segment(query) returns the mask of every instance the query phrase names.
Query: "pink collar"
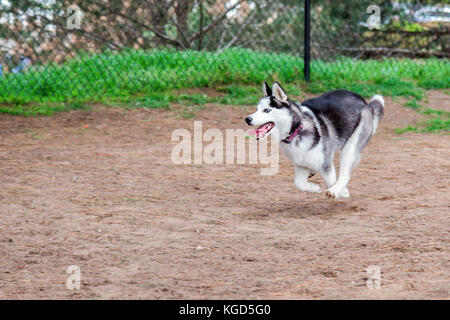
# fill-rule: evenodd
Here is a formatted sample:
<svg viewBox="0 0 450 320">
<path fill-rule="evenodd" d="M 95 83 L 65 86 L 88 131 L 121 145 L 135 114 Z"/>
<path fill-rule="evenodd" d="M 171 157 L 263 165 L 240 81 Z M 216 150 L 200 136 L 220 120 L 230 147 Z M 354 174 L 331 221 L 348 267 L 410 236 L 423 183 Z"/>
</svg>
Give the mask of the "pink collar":
<svg viewBox="0 0 450 320">
<path fill-rule="evenodd" d="M 290 142 L 300 133 L 303 128 L 302 124 L 301 123 L 287 139 Z"/>
</svg>

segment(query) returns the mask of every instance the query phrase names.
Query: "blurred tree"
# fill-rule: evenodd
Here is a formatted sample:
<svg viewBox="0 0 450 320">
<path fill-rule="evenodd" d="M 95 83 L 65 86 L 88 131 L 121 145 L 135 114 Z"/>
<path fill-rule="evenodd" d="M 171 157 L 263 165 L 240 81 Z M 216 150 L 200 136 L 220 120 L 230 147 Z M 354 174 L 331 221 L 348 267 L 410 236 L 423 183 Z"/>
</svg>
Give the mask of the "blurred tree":
<svg viewBox="0 0 450 320">
<path fill-rule="evenodd" d="M 68 28 L 69 14 L 67 10 L 74 0 L 12 0 L 0 2 L 0 54 L 0 58 L 6 68 L 21 56 L 27 56 L 35 63 L 49 60 L 58 62 L 75 55 L 79 50 L 96 51 L 107 49 L 118 50 L 124 48 L 149 49 L 161 46 L 183 49 L 222 50 L 230 47 L 237 46 L 259 50 L 303 54 L 303 1 L 293 0 L 111 0 L 78 0 L 77 5 L 83 13 L 79 30 Z M 342 54 L 363 57 L 374 57 L 382 55 L 449 56 L 449 23 L 423 24 L 414 21 L 413 12 L 424 5 L 435 6 L 449 1 L 404 1 L 400 2 L 375 0 L 314 0 L 312 4 L 312 53 L 315 58 L 328 58 Z M 381 30 L 371 30 L 363 25 L 371 14 L 367 12 L 368 5 L 379 5 L 381 9 Z M 12 58 L 6 61 L 6 52 Z"/>
</svg>

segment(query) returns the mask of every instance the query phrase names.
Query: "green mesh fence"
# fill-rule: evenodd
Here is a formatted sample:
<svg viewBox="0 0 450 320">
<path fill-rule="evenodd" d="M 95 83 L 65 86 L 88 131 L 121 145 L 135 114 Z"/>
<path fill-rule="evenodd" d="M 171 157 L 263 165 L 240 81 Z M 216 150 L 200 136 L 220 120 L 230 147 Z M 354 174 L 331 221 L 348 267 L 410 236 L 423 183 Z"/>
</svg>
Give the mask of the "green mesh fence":
<svg viewBox="0 0 450 320">
<path fill-rule="evenodd" d="M 303 65 L 304 1 L 179 0 L 166 1 L 148 0 L 118 1 L 10 0 L 0 2 L 0 103 L 94 101 L 132 95 L 142 95 L 174 89 L 197 87 L 210 87 L 229 84 L 259 84 L 265 80 L 275 79 L 290 83 L 303 81 Z M 449 88 L 450 68 L 450 8 L 448 4 L 432 1 L 411 1 L 401 4 L 388 1 L 311 1 L 311 90 L 318 91 L 341 87 L 363 91 L 371 84 L 388 93 L 393 84 L 403 83 L 403 90 L 408 90 L 408 82 L 425 89 Z M 378 5 L 380 15 L 376 10 L 368 11 L 369 5 Z"/>
</svg>

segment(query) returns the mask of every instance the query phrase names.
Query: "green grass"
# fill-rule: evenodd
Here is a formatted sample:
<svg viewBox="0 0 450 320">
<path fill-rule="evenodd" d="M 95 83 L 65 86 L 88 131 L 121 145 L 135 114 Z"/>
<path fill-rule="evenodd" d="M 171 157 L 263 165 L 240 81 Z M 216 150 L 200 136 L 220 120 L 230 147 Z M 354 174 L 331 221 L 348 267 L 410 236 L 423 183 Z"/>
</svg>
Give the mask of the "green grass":
<svg viewBox="0 0 450 320">
<path fill-rule="evenodd" d="M 430 119 L 416 123 L 418 124 L 414 126 L 409 125 L 403 128 L 394 129 L 396 133 L 401 134 L 408 132 L 434 133 L 438 132 L 442 132 L 447 135 L 450 131 L 450 112 L 443 110 L 438 110 L 434 109 L 426 108 L 419 104 L 418 104 L 416 100 L 410 100 L 405 105 L 414 109 L 420 113 L 431 117 Z"/>
<path fill-rule="evenodd" d="M 0 105 L 0 113 L 5 113 L 15 115 L 30 116 L 43 115 L 48 116 L 60 111 L 77 110 L 89 110 L 91 107 L 81 102 L 69 102 L 67 103 L 49 103 L 23 104 L 12 104 L 4 106 Z"/>
<path fill-rule="evenodd" d="M 367 98 L 376 93 L 394 97 L 400 96 L 409 97 L 418 101 L 424 98 L 426 89 L 450 89 L 450 60 L 426 59 L 420 60 L 404 59 L 358 60 L 344 58 L 330 62 L 314 60 L 311 66 L 311 82 L 307 86 L 303 81 L 303 58 L 290 55 L 260 52 L 244 49 L 230 49 L 221 53 L 160 49 L 151 51 L 137 50 L 127 50 L 120 53 L 108 52 L 97 54 L 80 53 L 77 57 L 58 65 L 53 63 L 41 66 L 35 66 L 23 74 L 5 74 L 0 79 L 0 112 L 22 115 L 48 115 L 58 111 L 81 108 L 88 102 L 99 102 L 124 106 L 128 108 L 144 107 L 149 108 L 168 108 L 175 103 L 189 106 L 202 105 L 209 102 L 239 105 L 251 105 L 256 103 L 261 95 L 261 82 L 266 81 L 280 80 L 291 95 L 301 96 L 302 92 L 321 93 L 328 90 L 340 88 L 356 91 Z M 174 93 L 175 90 L 205 87 L 215 88 L 222 94 L 212 97 L 202 94 L 192 94 Z"/>
<path fill-rule="evenodd" d="M 420 105 L 416 99 L 413 99 L 408 101 L 405 103 L 405 107 L 406 106 L 413 109 L 421 109 L 424 107 L 421 104 Z"/>
<path fill-rule="evenodd" d="M 431 116 L 431 118 L 425 121 L 422 121 L 413 126 L 410 125 L 403 128 L 394 129 L 396 133 L 401 134 L 407 132 L 431 132 L 429 133 L 438 132 L 442 132 L 446 133 L 450 132 L 450 112 L 443 110 L 439 110 L 427 108 L 420 104 L 417 99 L 414 98 L 409 100 L 405 103 L 405 106 L 411 108 L 424 115 Z M 427 103 L 428 101 L 426 98 L 422 100 Z"/>
<path fill-rule="evenodd" d="M 198 106 L 202 106 L 207 103 L 211 103 L 227 105 L 255 105 L 261 98 L 261 90 L 259 86 L 243 85 L 230 85 L 226 86 L 220 86 L 216 88 L 216 94 L 211 95 L 196 93 L 186 94 L 188 93 L 176 93 L 172 91 L 168 91 L 150 94 L 142 97 L 130 96 L 105 103 L 109 105 L 123 107 L 127 109 L 138 108 L 162 108 L 169 109 L 171 105 L 178 104 L 189 107 Z M 291 96 L 300 97 L 305 97 L 298 86 L 287 84 L 285 88 Z"/>
<path fill-rule="evenodd" d="M 448 117 L 444 118 L 438 117 L 434 118 L 420 122 L 415 126 L 409 126 L 402 128 L 395 129 L 395 133 L 402 134 L 406 132 L 434 133 L 441 132 L 445 134 L 449 134 L 450 130 L 450 120 Z"/>
<path fill-rule="evenodd" d="M 171 104 L 179 104 L 187 106 L 198 105 L 203 105 L 209 102 L 216 102 L 216 100 L 210 97 L 205 94 L 187 94 L 183 93 L 177 94 L 170 91 L 154 93 L 144 96 L 135 96 L 123 97 L 118 99 L 114 99 L 105 102 L 107 105 L 123 107 L 127 109 L 140 108 L 157 108 L 170 109 Z"/>
<path fill-rule="evenodd" d="M 429 109 L 422 110 L 421 113 L 427 115 L 436 115 L 440 117 L 443 117 L 450 118 L 450 112 L 448 112 L 444 110 L 439 110 L 431 109 L 427 108 Z"/>
</svg>

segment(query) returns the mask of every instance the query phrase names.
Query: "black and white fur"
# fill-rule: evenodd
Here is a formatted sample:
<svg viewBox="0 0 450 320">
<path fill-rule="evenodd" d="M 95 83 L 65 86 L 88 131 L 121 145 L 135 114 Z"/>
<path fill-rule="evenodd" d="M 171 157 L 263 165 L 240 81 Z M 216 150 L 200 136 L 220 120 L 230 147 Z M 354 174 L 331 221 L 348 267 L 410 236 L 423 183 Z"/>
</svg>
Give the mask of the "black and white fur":
<svg viewBox="0 0 450 320">
<path fill-rule="evenodd" d="M 283 152 L 295 165 L 295 185 L 299 190 L 318 193 L 322 190 L 318 184 L 307 181 L 311 176 L 320 171 L 327 187 L 326 195 L 333 198 L 349 198 L 349 193 L 347 187 L 352 171 L 360 161 L 362 151 L 376 130 L 377 126 L 383 115 L 384 107 L 384 100 L 382 96 L 376 94 L 368 104 L 360 95 L 350 91 L 342 90 L 331 91 L 318 97 L 306 100 L 301 103 L 291 101 L 279 83 L 275 82 L 271 90 L 265 82 L 263 86 L 264 95 L 257 107 L 257 111 L 246 118 L 247 125 L 263 125 L 271 122 L 273 127 L 260 139 L 267 137 L 274 128 L 278 129 L 281 142 L 280 146 Z M 338 180 L 336 176 L 336 172 L 333 162 L 334 154 L 340 150 L 340 171 Z M 301 129 L 298 135 L 290 141 L 286 139 L 301 125 Z"/>
</svg>

